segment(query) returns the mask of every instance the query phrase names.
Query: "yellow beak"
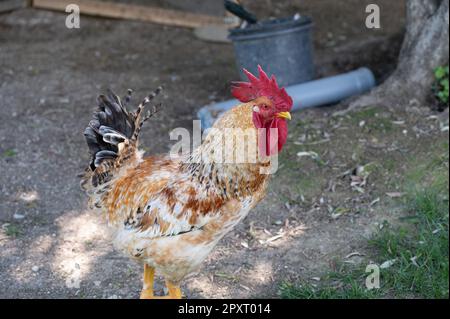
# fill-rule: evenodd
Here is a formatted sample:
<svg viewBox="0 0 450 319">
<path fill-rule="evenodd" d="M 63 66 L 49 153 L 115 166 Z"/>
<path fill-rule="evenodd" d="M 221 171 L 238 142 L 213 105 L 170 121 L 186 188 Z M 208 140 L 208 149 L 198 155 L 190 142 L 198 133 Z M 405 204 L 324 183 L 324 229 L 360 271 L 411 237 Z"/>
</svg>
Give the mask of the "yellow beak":
<svg viewBox="0 0 450 319">
<path fill-rule="evenodd" d="M 292 119 L 291 114 L 288 112 L 281 112 L 277 114 L 277 115 L 278 118 L 282 118 L 290 120 Z"/>
</svg>

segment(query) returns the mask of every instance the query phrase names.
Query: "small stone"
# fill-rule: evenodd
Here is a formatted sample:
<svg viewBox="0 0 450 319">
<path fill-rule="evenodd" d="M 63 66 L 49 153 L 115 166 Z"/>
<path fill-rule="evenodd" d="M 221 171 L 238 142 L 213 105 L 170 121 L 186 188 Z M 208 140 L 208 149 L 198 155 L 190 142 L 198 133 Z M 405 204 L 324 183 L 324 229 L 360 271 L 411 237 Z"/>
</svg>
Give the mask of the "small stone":
<svg viewBox="0 0 450 319">
<path fill-rule="evenodd" d="M 39 271 L 39 267 L 35 265 L 35 266 L 32 267 L 32 271 L 34 272 L 38 272 Z"/>
<path fill-rule="evenodd" d="M 16 212 L 13 216 L 14 219 L 20 220 L 25 218 L 25 215 L 17 213 Z"/>
<path fill-rule="evenodd" d="M 35 191 L 32 191 L 28 192 L 24 192 L 19 195 L 19 199 L 24 201 L 27 202 L 33 202 L 39 199 L 39 194 Z"/>
<path fill-rule="evenodd" d="M 392 266 L 396 261 L 396 259 L 394 259 L 386 261 L 380 265 L 380 269 L 386 269 Z"/>
</svg>

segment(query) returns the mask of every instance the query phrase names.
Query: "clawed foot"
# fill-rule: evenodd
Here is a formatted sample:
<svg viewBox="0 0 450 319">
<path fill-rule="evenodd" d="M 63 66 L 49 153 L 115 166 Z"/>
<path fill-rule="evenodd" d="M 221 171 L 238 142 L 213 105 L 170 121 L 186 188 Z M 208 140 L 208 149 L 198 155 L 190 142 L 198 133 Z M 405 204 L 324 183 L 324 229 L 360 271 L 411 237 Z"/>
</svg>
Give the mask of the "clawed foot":
<svg viewBox="0 0 450 319">
<path fill-rule="evenodd" d="M 181 297 L 178 298 L 177 296 L 171 296 L 170 294 L 166 296 L 155 296 L 152 289 L 143 289 L 140 295 L 140 299 L 151 300 L 155 300 L 174 299 L 181 299 Z"/>
<path fill-rule="evenodd" d="M 155 298 L 154 294 L 153 289 L 143 289 L 140 295 L 140 299 L 155 299 Z"/>
</svg>

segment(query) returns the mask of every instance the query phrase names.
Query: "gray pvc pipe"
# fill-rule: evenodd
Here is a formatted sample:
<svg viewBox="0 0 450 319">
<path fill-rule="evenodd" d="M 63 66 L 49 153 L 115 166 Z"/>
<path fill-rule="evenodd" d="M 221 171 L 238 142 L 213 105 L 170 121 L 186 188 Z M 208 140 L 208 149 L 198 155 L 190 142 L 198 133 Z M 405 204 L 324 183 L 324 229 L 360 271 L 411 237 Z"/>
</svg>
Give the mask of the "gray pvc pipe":
<svg viewBox="0 0 450 319">
<path fill-rule="evenodd" d="M 286 88 L 288 94 L 292 97 L 294 102 L 292 111 L 296 111 L 300 109 L 313 107 L 335 103 L 352 96 L 361 94 L 367 92 L 375 86 L 376 82 L 373 73 L 367 68 L 360 68 L 360 69 L 343 74 L 309 82 L 291 86 Z M 202 125 L 202 130 L 212 126 L 219 115 L 225 111 L 239 104 L 239 100 L 231 100 L 223 102 L 209 105 L 199 110 L 198 115 Z"/>
</svg>

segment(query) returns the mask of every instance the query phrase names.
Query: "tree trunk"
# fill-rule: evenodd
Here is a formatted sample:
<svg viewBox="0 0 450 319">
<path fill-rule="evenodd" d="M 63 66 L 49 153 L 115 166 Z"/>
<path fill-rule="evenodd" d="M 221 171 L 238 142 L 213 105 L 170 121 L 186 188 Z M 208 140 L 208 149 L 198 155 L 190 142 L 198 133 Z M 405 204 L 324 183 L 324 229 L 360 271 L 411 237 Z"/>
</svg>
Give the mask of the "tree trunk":
<svg viewBox="0 0 450 319">
<path fill-rule="evenodd" d="M 379 104 L 394 106 L 406 106 L 411 100 L 415 100 L 419 103 L 424 104 L 429 96 L 434 79 L 434 69 L 439 66 L 448 64 L 449 56 L 449 0 L 408 0 L 406 18 L 406 32 L 397 67 L 393 74 L 382 84 L 366 95 L 364 95 L 352 102 L 346 112 L 353 109 L 370 105 Z"/>
</svg>

